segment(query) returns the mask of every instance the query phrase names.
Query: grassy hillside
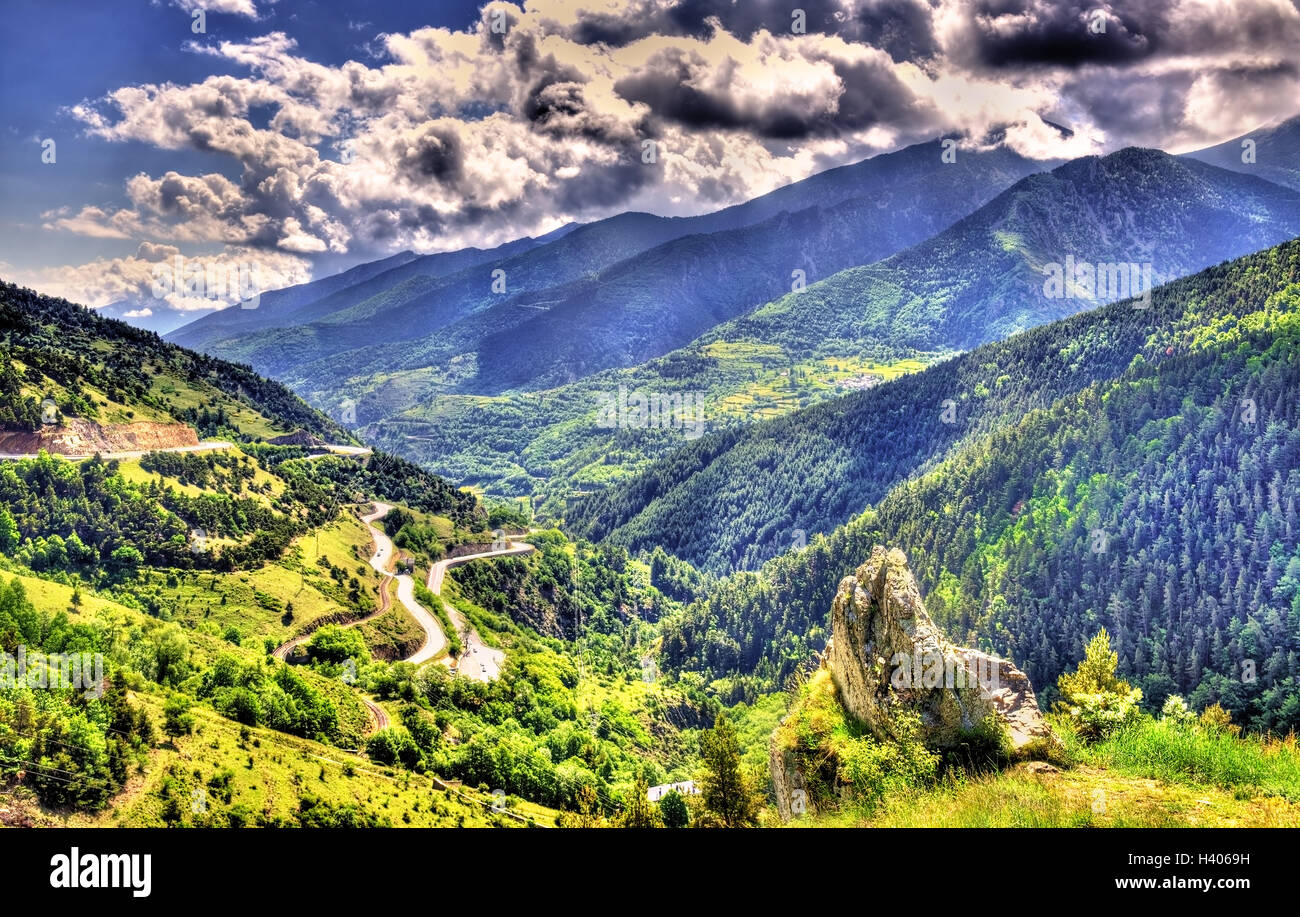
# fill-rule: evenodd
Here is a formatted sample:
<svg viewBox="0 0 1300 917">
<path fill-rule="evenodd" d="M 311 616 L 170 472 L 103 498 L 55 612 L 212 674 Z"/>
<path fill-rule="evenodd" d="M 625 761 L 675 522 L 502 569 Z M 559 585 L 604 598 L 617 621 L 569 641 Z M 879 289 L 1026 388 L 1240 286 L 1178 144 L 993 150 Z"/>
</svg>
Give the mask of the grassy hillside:
<svg viewBox="0 0 1300 917">
<path fill-rule="evenodd" d="M 443 592 L 488 645 L 505 651 L 503 676 L 488 684 L 450 676 L 439 660 L 423 668 L 387 661 L 410 635 L 411 620 L 394 611 L 373 618 L 380 578 L 367 566 L 371 543 L 350 500 L 364 492 L 400 502 L 384 522 L 403 555 L 423 564 L 455 544 L 491 541 L 483 512 L 440 514 L 433 480 L 409 469 L 399 478 L 352 457 L 300 458 L 295 447 L 248 446 L 249 452 L 179 457 L 155 454 L 124 464 L 43 457 L 0 465 L 11 486 L 42 489 L 44 502 L 6 495 L 0 524 L 0 649 L 8 653 L 101 653 L 107 678 L 103 698 L 82 698 L 76 689 L 0 685 L 0 790 L 8 824 L 401 826 L 553 824 L 559 809 L 580 810 L 588 796 L 599 818 L 617 815 L 637 779 L 690 779 L 695 765 L 693 736 L 716 708 L 693 682 L 673 684 L 646 677 L 642 659 L 653 648 L 654 622 L 667 599 L 648 586 L 649 573 L 622 553 L 571 544 L 558 533 L 536 536 L 543 549 L 533 558 L 460 567 Z M 187 542 L 192 508 L 242 500 L 232 518 L 247 519 L 260 510 L 283 522 L 286 543 L 276 551 L 254 536 L 213 526 L 204 543 Z M 308 635 L 305 664 L 285 665 L 269 653 L 292 636 Z M 82 555 L 118 543 L 135 549 L 130 562 L 82 563 Z M 178 529 L 175 545 L 131 522 L 126 507 Z M 115 498 L 115 512 L 99 514 L 86 499 L 70 499 L 72 490 Z"/>
<path fill-rule="evenodd" d="M 1065 746 L 1052 763 L 1041 762 L 968 770 L 925 767 L 864 737 L 839 704 L 828 674 L 822 670 L 799 689 L 791 715 L 776 729 L 775 743 L 813 761 L 831 785 L 810 781 L 805 811 L 787 823 L 791 827 L 1079 828 L 1084 827 L 1300 827 L 1300 751 L 1294 739 L 1239 735 L 1203 721 L 1145 716 L 1105 740 L 1087 745 L 1075 732 L 1067 716 L 1051 717 L 1051 725 Z"/>
<path fill-rule="evenodd" d="M 107 423 L 146 421 L 185 423 L 196 428 L 201 436 L 229 435 L 247 442 L 302 429 L 335 443 L 355 442 L 350 435 L 280 384 L 258 376 L 248 368 L 188 351 L 162 341 L 156 334 L 139 330 L 63 300 L 45 297 L 11 284 L 0 283 L 0 332 L 4 341 L 0 370 L 0 429 L 34 430 L 41 424 L 41 400 L 51 397 L 63 415 Z"/>
</svg>

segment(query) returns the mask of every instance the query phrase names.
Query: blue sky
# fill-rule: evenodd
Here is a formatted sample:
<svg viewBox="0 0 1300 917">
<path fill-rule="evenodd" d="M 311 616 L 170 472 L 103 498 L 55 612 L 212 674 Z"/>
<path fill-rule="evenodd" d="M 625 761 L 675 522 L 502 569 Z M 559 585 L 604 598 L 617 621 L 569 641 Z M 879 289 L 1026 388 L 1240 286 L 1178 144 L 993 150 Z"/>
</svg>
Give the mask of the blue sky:
<svg viewBox="0 0 1300 917">
<path fill-rule="evenodd" d="M 1052 0 L 801 0 L 796 13 L 788 0 L 558 0 L 333 3 L 320 0 L 87 0 L 59 3 L 7 0 L 0 59 L 0 276 L 95 306 L 127 301 L 142 315 L 165 305 L 154 298 L 152 276 L 179 255 L 224 270 L 253 266 L 264 288 L 288 285 L 402 250 L 432 251 L 489 245 L 630 209 L 682 215 L 725 207 L 835 165 L 943 136 L 975 143 L 995 128 L 1018 153 L 1062 159 L 1140 144 L 1178 152 L 1206 146 L 1296 114 L 1300 106 L 1300 0 L 1114 0 L 1103 5 Z M 165 308 L 196 313 L 215 307 L 210 301 L 169 294 Z M 43 164 L 41 141 L 56 141 L 57 162 Z M 205 10 L 206 32 L 192 32 L 194 10 Z"/>
<path fill-rule="evenodd" d="M 243 67 L 193 54 L 183 48 L 190 40 L 243 40 L 278 29 L 291 31 L 305 56 L 334 66 L 350 59 L 368 59 L 366 45 L 382 32 L 402 32 L 426 25 L 462 27 L 476 18 L 479 4 L 473 0 L 445 0 L 420 4 L 390 0 L 326 4 L 313 0 L 284 0 L 264 8 L 261 19 L 206 11 L 206 36 L 194 35 L 192 11 L 149 0 L 70 0 L 53 5 L 47 0 L 6 0 L 0 59 L 0 109 L 5 127 L 0 136 L 0 227 L 4 243 L 1 260 L 34 268 L 103 256 L 125 255 L 135 250 L 137 241 L 64 236 L 57 247 L 28 230 L 41 214 L 73 201 L 123 205 L 123 177 L 136 171 L 220 171 L 236 179 L 240 169 L 222 158 L 190 150 L 158 150 L 142 142 L 111 143 L 82 135 L 82 125 L 63 111 L 69 104 L 99 97 L 119 86 L 149 83 L 200 81 L 214 73 L 239 73 Z M 41 162 L 40 138 L 57 140 L 55 169 Z"/>
</svg>

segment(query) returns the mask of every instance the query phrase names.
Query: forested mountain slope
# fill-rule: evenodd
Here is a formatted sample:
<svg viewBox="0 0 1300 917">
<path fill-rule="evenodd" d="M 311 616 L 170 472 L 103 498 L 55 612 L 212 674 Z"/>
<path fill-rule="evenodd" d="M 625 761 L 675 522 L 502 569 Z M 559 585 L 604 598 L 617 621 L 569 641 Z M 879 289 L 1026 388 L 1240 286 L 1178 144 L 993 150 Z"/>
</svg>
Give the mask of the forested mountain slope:
<svg viewBox="0 0 1300 917">
<path fill-rule="evenodd" d="M 853 340 L 880 358 L 943 344 L 960 349 L 1089 305 L 1091 300 L 1045 298 L 1043 264 L 1071 253 L 1098 252 L 1094 261 L 1150 258 L 1179 272 L 1300 234 L 1300 196 L 1276 185 L 1153 151 L 1135 149 L 1070 163 L 1049 174 L 1031 176 L 940 236 L 877 265 L 848 271 L 785 298 L 715 332 L 729 341 L 767 340 L 793 351 L 821 347 L 826 340 Z M 1051 379 L 1045 390 L 1026 387 L 1050 371 L 1023 350 L 1041 339 L 1033 334 L 925 371 L 767 423 L 702 438 L 580 504 L 570 518 L 581 531 L 638 546 L 659 545 L 711 570 L 753 566 L 789 546 L 793 530 L 830 531 L 967 431 L 967 419 L 983 424 L 1002 422 L 1029 397 L 1060 393 L 1118 373 L 1134 351 L 1134 337 L 1153 330 L 1159 312 L 1139 303 L 1126 308 L 1124 345 L 1072 353 L 1081 370 Z M 961 422 L 943 423 L 943 403 L 950 398 Z M 1059 336 L 1069 324 L 1043 334 Z"/>
<path fill-rule="evenodd" d="M 249 439 L 262 439 L 301 429 L 336 443 L 353 442 L 352 436 L 281 384 L 259 376 L 247 367 L 193 352 L 163 341 L 158 335 L 100 315 L 96 311 L 0 281 L 0 334 L 4 338 L 0 357 L 0 429 L 35 430 L 42 424 L 42 400 L 50 397 L 63 415 L 107 423 L 153 421 L 194 425 L 201 436 L 223 432 Z"/>
<path fill-rule="evenodd" d="M 863 439 L 894 440 L 913 422 L 920 428 L 896 451 L 919 450 L 942 429 L 924 421 L 944 389 L 963 400 L 959 425 L 972 433 L 941 462 L 873 499 L 875 506 L 835 532 L 766 565 L 760 574 L 741 573 L 722 582 L 665 627 L 664 652 L 673 665 L 732 681 L 736 694 L 780 683 L 825 639 L 825 611 L 838 583 L 877 542 L 905 550 L 935 618 L 953 638 L 1008 655 L 1041 687 L 1049 687 L 1100 625 L 1115 639 L 1122 667 L 1156 707 L 1169 692 L 1184 693 L 1195 708 L 1217 701 L 1257 728 L 1285 731 L 1300 724 L 1300 390 L 1300 241 L 1293 241 L 1158 289 L 1149 314 L 1121 303 L 1032 331 L 904 381 L 898 388 L 916 391 L 914 404 L 896 396 L 893 429 L 863 427 Z M 709 526 L 706 506 L 696 522 Z M 735 473 L 759 473 L 758 463 Z"/>
</svg>

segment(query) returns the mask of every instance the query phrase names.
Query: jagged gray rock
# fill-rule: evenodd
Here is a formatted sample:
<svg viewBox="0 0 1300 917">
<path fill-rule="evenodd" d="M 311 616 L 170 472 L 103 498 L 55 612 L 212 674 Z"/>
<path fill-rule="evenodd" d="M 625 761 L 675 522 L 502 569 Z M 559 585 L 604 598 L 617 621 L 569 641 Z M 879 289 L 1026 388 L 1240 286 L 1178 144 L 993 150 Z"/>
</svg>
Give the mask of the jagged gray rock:
<svg viewBox="0 0 1300 917">
<path fill-rule="evenodd" d="M 897 740 L 901 712 L 918 714 L 925 743 L 937 749 L 951 748 L 992 713 L 1005 726 L 1014 750 L 1034 741 L 1055 739 L 1041 714 L 1029 678 L 1008 660 L 948 642 L 928 615 L 904 553 L 875 546 L 866 562 L 841 582 L 831 610 L 832 636 L 822 656 L 821 666 L 828 669 L 843 709 L 882 740 Z M 772 744 L 769 764 L 781 816 L 789 819 L 791 802 L 805 783 L 791 753 Z"/>
<path fill-rule="evenodd" d="M 903 551 L 876 546 L 865 564 L 842 581 L 832 607 L 832 638 L 826 655 L 845 710 L 882 738 L 894 738 L 893 727 L 900 708 L 920 713 L 927 743 L 939 748 L 948 747 L 993 712 L 1006 725 L 1014 747 L 1050 735 L 1027 676 L 1008 661 L 977 650 L 955 646 L 947 641 L 927 613 Z"/>
</svg>

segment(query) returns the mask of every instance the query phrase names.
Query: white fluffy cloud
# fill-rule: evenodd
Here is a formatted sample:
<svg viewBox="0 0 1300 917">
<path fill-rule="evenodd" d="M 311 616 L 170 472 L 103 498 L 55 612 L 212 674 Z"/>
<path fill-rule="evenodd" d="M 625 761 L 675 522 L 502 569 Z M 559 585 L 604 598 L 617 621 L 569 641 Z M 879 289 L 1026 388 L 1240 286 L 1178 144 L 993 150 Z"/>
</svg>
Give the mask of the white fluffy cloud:
<svg viewBox="0 0 1300 917">
<path fill-rule="evenodd" d="M 196 10 L 202 10 L 208 12 L 222 13 L 246 17 L 255 20 L 259 18 L 259 13 L 253 0 L 172 0 L 174 6 L 188 13 L 192 13 Z M 274 3 L 274 0 L 263 0 L 268 3 Z"/>
<path fill-rule="evenodd" d="M 156 299 L 179 311 L 201 312 L 230 305 L 250 295 L 294 285 L 311 279 L 311 264 L 306 259 L 290 253 L 232 246 L 214 254 L 185 256 L 177 246 L 143 242 L 133 256 L 100 259 L 79 265 L 66 265 L 11 273 L 18 281 L 50 295 L 60 296 L 94 307 L 120 302 L 146 303 Z M 126 317 L 147 317 L 149 306 L 141 305 Z"/>
<path fill-rule="evenodd" d="M 44 215 L 49 230 L 145 242 L 217 244 L 300 267 L 323 254 L 363 257 L 409 248 L 424 251 L 488 245 L 633 208 L 680 214 L 725 206 L 822 169 L 908 143 L 959 132 L 976 138 L 999 128 L 1013 148 L 1038 158 L 1076 156 L 1129 143 L 1188 147 L 1248 130 L 1296 99 L 1300 12 L 1289 0 L 1137 0 L 1102 4 L 1016 0 L 822 0 L 805 2 L 807 33 L 792 33 L 789 4 L 719 0 L 524 0 L 521 5 L 492 0 L 465 29 L 429 28 L 378 37 L 378 59 L 326 67 L 301 55 L 292 37 L 277 31 L 244 42 L 195 43 L 190 50 L 244 70 L 195 83 L 125 86 L 69 109 L 93 138 L 217 154 L 228 166 L 219 173 L 135 175 L 124 181 L 126 205 L 69 207 Z M 139 256 L 71 269 L 96 293 L 131 282 Z M 175 0 L 181 7 L 258 16 L 253 0 Z M 1108 16 L 1104 35 L 1087 30 L 1095 8 Z M 641 161 L 645 141 L 656 144 L 656 164 Z M 1074 133 L 1066 138 L 1043 119 L 1067 125 Z"/>
</svg>

